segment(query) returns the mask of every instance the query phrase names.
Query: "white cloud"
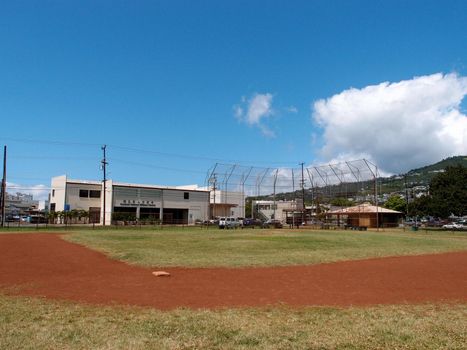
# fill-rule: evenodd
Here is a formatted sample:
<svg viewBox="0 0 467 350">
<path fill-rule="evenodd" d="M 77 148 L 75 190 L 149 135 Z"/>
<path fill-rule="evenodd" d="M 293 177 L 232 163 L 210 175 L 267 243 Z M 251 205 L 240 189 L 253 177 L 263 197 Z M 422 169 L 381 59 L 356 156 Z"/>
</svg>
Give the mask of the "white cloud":
<svg viewBox="0 0 467 350">
<path fill-rule="evenodd" d="M 7 192 L 11 194 L 14 194 L 18 192 L 20 193 L 29 194 L 33 195 L 34 200 L 39 200 L 39 201 L 48 199 L 49 190 L 47 186 L 42 184 L 34 185 L 23 185 L 15 183 L 7 182 Z"/>
<path fill-rule="evenodd" d="M 265 125 L 259 124 L 258 126 L 260 129 L 263 135 L 267 137 L 273 138 L 275 137 L 275 133 Z"/>
<path fill-rule="evenodd" d="M 234 113 L 236 118 L 240 120 L 243 118 L 243 114 L 244 114 L 243 108 L 242 108 L 239 106 L 235 106 L 234 109 Z"/>
<path fill-rule="evenodd" d="M 260 123 L 261 119 L 270 116 L 272 113 L 272 102 L 273 96 L 268 93 L 264 94 L 257 94 L 249 101 L 248 110 L 246 116 L 246 120 L 248 124 L 252 125 Z"/>
<path fill-rule="evenodd" d="M 294 106 L 290 106 L 286 108 L 285 107 L 285 111 L 289 113 L 298 113 L 298 109 Z"/>
<path fill-rule="evenodd" d="M 467 78 L 453 74 L 444 75 L 439 73 L 394 83 L 385 82 L 380 84 L 359 89 L 351 88 L 329 98 L 316 101 L 313 105 L 313 119 L 324 131 L 323 136 L 324 146 L 320 149 L 323 160 L 336 159 L 353 159 L 365 157 L 377 163 L 383 172 L 397 173 L 434 162 L 449 156 L 467 153 L 467 116 L 461 112 L 461 102 L 467 94 Z"/>
<path fill-rule="evenodd" d="M 243 107 L 240 105 L 234 106 L 234 114 L 237 119 L 244 122 L 250 126 L 258 126 L 264 135 L 270 137 L 275 137 L 274 133 L 265 123 L 264 125 L 264 120 L 273 115 L 274 111 L 272 107 L 273 95 L 269 93 L 263 94 L 255 94 L 252 98 L 248 100 L 243 96 L 241 100 Z"/>
</svg>

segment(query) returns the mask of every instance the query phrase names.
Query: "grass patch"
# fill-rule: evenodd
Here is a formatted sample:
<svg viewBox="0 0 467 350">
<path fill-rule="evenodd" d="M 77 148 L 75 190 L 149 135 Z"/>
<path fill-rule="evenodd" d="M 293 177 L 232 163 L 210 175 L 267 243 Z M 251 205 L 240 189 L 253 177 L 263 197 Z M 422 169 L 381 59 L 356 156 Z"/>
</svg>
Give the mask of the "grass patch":
<svg viewBox="0 0 467 350">
<path fill-rule="evenodd" d="M 280 266 L 310 264 L 376 257 L 433 253 L 467 250 L 467 235 L 442 232 L 417 233 L 397 231 L 385 232 L 326 231 L 310 230 L 261 230 L 257 229 L 231 230 L 188 228 L 170 228 L 161 230 L 137 229 L 111 229 L 103 230 L 79 229 L 65 236 L 66 239 L 106 253 L 112 258 L 144 266 L 164 266 L 209 267 L 220 266 L 229 267 L 252 266 Z"/>
<path fill-rule="evenodd" d="M 298 310 L 286 308 L 252 309 L 235 309 L 214 311 L 181 309 L 168 312 L 140 308 L 84 306 L 75 304 L 20 297 L 0 296 L 0 349 L 48 349 L 55 348 L 80 349 L 273 349 L 464 349 L 467 342 L 467 305 L 449 305 L 387 306 L 343 309 L 331 308 L 307 308 Z"/>
</svg>

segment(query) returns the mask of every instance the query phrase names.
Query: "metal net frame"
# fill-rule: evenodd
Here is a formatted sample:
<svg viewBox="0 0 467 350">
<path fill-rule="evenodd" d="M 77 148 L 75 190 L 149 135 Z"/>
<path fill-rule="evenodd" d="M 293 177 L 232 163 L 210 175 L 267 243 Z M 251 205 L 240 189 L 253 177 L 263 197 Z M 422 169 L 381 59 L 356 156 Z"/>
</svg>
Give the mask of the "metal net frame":
<svg viewBox="0 0 467 350">
<path fill-rule="evenodd" d="M 355 202 L 371 202 L 377 206 L 378 179 L 379 174 L 377 165 L 366 159 L 358 159 L 329 164 L 313 165 L 300 164 L 296 167 L 266 167 L 250 166 L 239 164 L 217 163 L 208 170 L 205 180 L 207 188 L 223 191 L 228 195 L 229 191 L 243 194 L 243 204 L 246 198 L 261 198 L 273 200 L 283 198 L 285 193 L 293 193 L 293 200 L 302 200 L 306 198 L 313 203 L 328 202 L 336 198 L 355 198 Z M 303 203 L 301 210 L 304 210 Z"/>
</svg>

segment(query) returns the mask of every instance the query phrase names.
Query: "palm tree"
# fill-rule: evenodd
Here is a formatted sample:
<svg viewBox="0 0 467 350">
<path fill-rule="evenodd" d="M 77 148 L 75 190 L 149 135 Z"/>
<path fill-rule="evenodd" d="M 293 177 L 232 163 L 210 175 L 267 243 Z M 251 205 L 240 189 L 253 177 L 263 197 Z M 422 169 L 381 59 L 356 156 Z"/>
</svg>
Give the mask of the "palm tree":
<svg viewBox="0 0 467 350">
<path fill-rule="evenodd" d="M 58 213 L 56 211 L 52 211 L 48 213 L 48 217 L 49 223 L 54 224 L 56 223 L 56 218 L 58 217 Z"/>
<path fill-rule="evenodd" d="M 61 225 L 64 221 L 64 218 L 66 213 L 63 211 L 58 211 L 57 213 L 56 211 L 57 217 L 59 220 L 58 224 L 59 222 Z"/>
<path fill-rule="evenodd" d="M 80 211 L 79 209 L 78 216 L 80 223 L 81 221 L 81 219 L 84 218 L 89 218 L 89 212 L 85 210 L 81 209 Z"/>
</svg>

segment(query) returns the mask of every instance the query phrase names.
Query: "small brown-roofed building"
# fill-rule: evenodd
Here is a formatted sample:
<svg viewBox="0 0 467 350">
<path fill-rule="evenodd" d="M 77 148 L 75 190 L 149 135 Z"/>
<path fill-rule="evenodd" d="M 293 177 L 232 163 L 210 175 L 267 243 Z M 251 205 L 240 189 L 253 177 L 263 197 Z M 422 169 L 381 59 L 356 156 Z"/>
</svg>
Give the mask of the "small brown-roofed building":
<svg viewBox="0 0 467 350">
<path fill-rule="evenodd" d="M 326 216 L 329 220 L 331 217 L 337 218 L 337 224 L 339 225 L 343 224 L 348 227 L 367 227 L 371 228 L 382 227 L 396 227 L 400 219 L 403 215 L 403 213 L 398 211 L 388 209 L 370 204 L 371 203 L 364 203 L 359 205 L 326 212 Z"/>
</svg>

